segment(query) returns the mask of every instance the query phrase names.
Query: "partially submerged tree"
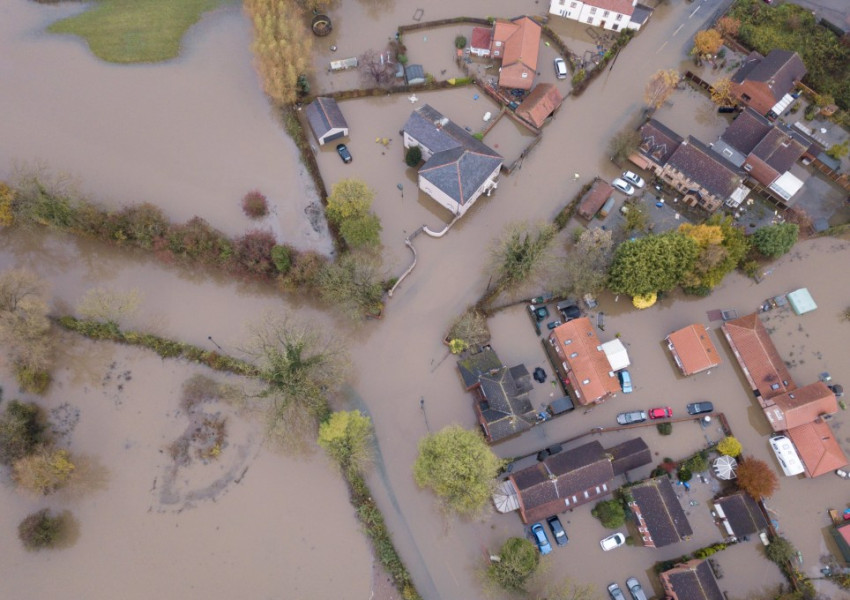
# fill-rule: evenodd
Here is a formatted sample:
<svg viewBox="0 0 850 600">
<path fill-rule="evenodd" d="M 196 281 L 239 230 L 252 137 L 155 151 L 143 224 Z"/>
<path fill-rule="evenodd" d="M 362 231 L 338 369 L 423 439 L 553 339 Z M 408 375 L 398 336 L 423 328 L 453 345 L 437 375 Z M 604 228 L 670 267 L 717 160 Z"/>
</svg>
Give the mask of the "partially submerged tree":
<svg viewBox="0 0 850 600">
<path fill-rule="evenodd" d="M 753 458 L 748 458 L 740 462 L 737 472 L 737 483 L 740 489 L 744 490 L 753 497 L 757 501 L 770 496 L 775 492 L 778 487 L 778 479 L 775 473 L 766 462 Z"/>
<path fill-rule="evenodd" d="M 322 423 L 319 428 L 318 443 L 340 466 L 346 473 L 350 471 L 361 473 L 366 469 L 373 459 L 373 431 L 371 419 L 357 410 L 353 411 L 338 411 L 331 414 L 330 418 Z"/>
<path fill-rule="evenodd" d="M 42 447 L 31 454 L 17 460 L 13 466 L 13 478 L 19 486 L 37 495 L 47 495 L 66 485 L 70 480 L 75 468 L 68 450 L 46 447 Z"/>
<path fill-rule="evenodd" d="M 492 451 L 479 432 L 466 430 L 454 424 L 426 437 L 419 442 L 419 454 L 414 465 L 414 478 L 419 486 L 431 488 L 443 502 L 445 507 L 463 516 L 473 516 L 480 512 L 490 499 L 496 476 L 504 463 Z"/>
<path fill-rule="evenodd" d="M 127 318 L 132 317 L 138 310 L 141 300 L 141 295 L 137 289 L 131 289 L 124 292 L 104 287 L 96 287 L 88 290 L 76 306 L 77 313 L 84 318 L 119 325 Z"/>
<path fill-rule="evenodd" d="M 348 245 L 353 248 L 378 245 L 380 241 L 381 224 L 377 216 L 370 210 L 374 197 L 374 193 L 364 181 L 353 179 L 345 179 L 334 185 L 327 201 L 326 215 L 329 221 L 339 228 L 340 233 Z"/>
<path fill-rule="evenodd" d="M 739 456 L 742 450 L 742 445 L 734 436 L 727 436 L 718 442 L 717 447 L 717 451 L 724 455 L 735 457 Z"/>
<path fill-rule="evenodd" d="M 539 552 L 532 542 L 526 539 L 517 537 L 511 537 L 506 540 L 498 552 L 499 560 L 491 563 L 487 569 L 487 576 L 489 580 L 507 590 L 520 592 L 524 590 L 526 582 L 536 570 L 539 564 L 540 558 Z"/>
<path fill-rule="evenodd" d="M 510 289 L 527 280 L 546 264 L 546 260 L 550 258 L 549 251 L 556 232 L 555 226 L 548 223 L 531 224 L 527 222 L 514 222 L 508 224 L 501 235 L 497 239 L 491 249 L 492 267 L 497 286 L 502 289 Z"/>
<path fill-rule="evenodd" d="M 581 295 L 588 293 L 594 295 L 604 289 L 608 271 L 614 254 L 614 243 L 611 231 L 598 228 L 583 230 L 577 241 L 569 251 L 563 268 L 566 279 L 566 292 Z"/>
<path fill-rule="evenodd" d="M 716 80 L 711 89 L 710 97 L 712 101 L 719 106 L 724 107 L 730 107 L 735 105 L 735 99 L 732 93 L 732 83 L 730 77 L 722 77 Z"/>
<path fill-rule="evenodd" d="M 379 315 L 383 309 L 384 275 L 380 254 L 374 251 L 361 250 L 343 254 L 334 262 L 325 265 L 318 277 L 317 285 L 322 300 L 339 309 L 350 318 L 359 320 L 369 316 Z"/>
<path fill-rule="evenodd" d="M 791 542 L 785 538 L 777 536 L 771 540 L 770 544 L 766 547 L 765 552 L 768 559 L 783 567 L 796 555 L 797 551 Z"/>
<path fill-rule="evenodd" d="M 730 272 L 735 270 L 748 253 L 750 245 L 742 229 L 735 226 L 731 217 L 715 214 L 704 223 L 699 225 L 684 224 L 679 227 L 679 232 L 693 239 L 699 248 L 699 253 L 694 263 L 692 270 L 684 275 L 681 283 L 686 292 L 705 296 Z"/>
<path fill-rule="evenodd" d="M 700 57 L 711 56 L 717 53 L 723 45 L 723 39 L 721 33 L 715 29 L 708 29 L 697 32 L 694 37 L 694 47 L 691 53 Z"/>
<path fill-rule="evenodd" d="M 391 85 L 395 79 L 396 65 L 390 62 L 387 51 L 378 52 L 372 49 L 368 49 L 358 58 L 358 68 L 362 78 L 367 85 L 373 85 L 379 87 L 387 87 Z"/>
<path fill-rule="evenodd" d="M 66 534 L 71 518 L 70 513 L 66 511 L 62 513 L 54 515 L 47 509 L 43 509 L 27 516 L 18 526 L 18 535 L 25 548 L 32 551 L 37 551 L 55 546 L 62 541 Z"/>
<path fill-rule="evenodd" d="M 799 226 L 791 223 L 781 223 L 758 228 L 752 236 L 753 244 L 758 251 L 763 255 L 770 258 L 777 258 L 790 251 L 797 241 L 799 232 Z"/>
<path fill-rule="evenodd" d="M 615 294 L 623 293 L 632 296 L 645 296 L 663 291 L 668 291 L 680 284 L 684 275 L 692 270 L 695 261 L 699 252 L 698 246 L 692 239 L 675 231 L 656 235 L 650 235 L 621 243 L 617 248 L 609 273 L 608 287 Z"/>
<path fill-rule="evenodd" d="M 468 346 L 479 346 L 485 344 L 490 338 L 490 332 L 487 323 L 487 319 L 485 315 L 474 308 L 470 308 L 458 317 L 455 320 L 450 327 L 446 338 L 450 341 L 455 340 L 461 340 Z"/>
<path fill-rule="evenodd" d="M 640 132 L 630 127 L 619 132 L 610 140 L 607 148 L 613 162 L 620 164 L 624 163 L 632 153 L 636 151 L 641 141 L 641 137 Z"/>
<path fill-rule="evenodd" d="M 661 70 L 655 72 L 645 86 L 644 99 L 647 106 L 651 109 L 657 109 L 661 107 L 673 93 L 680 79 L 680 75 L 678 71 L 674 69 Z"/>
<path fill-rule="evenodd" d="M 22 403 L 15 400 L 6 403 L 5 409 L 0 417 L 0 464 L 11 465 L 20 459 L 34 452 L 40 443 L 44 441 L 43 435 L 44 427 L 41 422 L 41 412 L 38 406 L 32 403 Z"/>
<path fill-rule="evenodd" d="M 597 600 L 598 598 L 594 585 L 581 584 L 577 583 L 569 578 L 565 578 L 558 581 L 549 583 L 535 595 L 536 600 Z"/>
</svg>

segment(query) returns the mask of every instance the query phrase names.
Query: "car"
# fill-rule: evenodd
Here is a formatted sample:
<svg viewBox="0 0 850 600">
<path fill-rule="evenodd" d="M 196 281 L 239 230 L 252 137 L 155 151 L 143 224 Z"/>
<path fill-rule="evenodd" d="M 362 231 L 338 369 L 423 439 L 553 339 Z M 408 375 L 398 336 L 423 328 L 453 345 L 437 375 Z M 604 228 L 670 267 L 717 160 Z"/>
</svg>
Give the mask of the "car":
<svg viewBox="0 0 850 600">
<path fill-rule="evenodd" d="M 570 301 L 565 301 L 556 305 L 557 310 L 560 312 L 564 319 L 564 322 L 568 322 L 581 316 L 581 311 L 578 305 Z"/>
<path fill-rule="evenodd" d="M 670 407 L 661 407 L 657 408 L 653 408 L 648 411 L 648 415 L 650 419 L 672 418 L 673 412 Z"/>
<path fill-rule="evenodd" d="M 686 408 L 689 415 L 695 415 L 713 412 L 714 408 L 712 403 L 707 401 L 699 402 L 688 404 Z"/>
<path fill-rule="evenodd" d="M 599 541 L 603 551 L 609 551 L 613 549 L 617 548 L 621 546 L 625 543 L 625 536 L 622 532 L 617 532 Z"/>
<path fill-rule="evenodd" d="M 607 588 L 610 596 L 613 600 L 626 600 L 622 592 L 619 587 L 616 583 L 610 583 Z"/>
<path fill-rule="evenodd" d="M 538 323 L 544 320 L 549 317 L 549 309 L 545 306 L 536 306 L 533 304 L 529 305 L 529 310 L 532 315 Z"/>
<path fill-rule="evenodd" d="M 623 393 L 631 393 L 633 390 L 632 383 L 629 371 L 625 369 L 618 372 L 618 376 L 621 386 Z"/>
<path fill-rule="evenodd" d="M 554 66 L 557 79 L 566 79 L 568 74 L 566 64 L 563 58 L 559 57 L 554 59 Z"/>
<path fill-rule="evenodd" d="M 638 410 L 636 411 L 629 411 L 618 414 L 617 419 L 617 423 L 621 425 L 626 425 L 644 422 L 647 418 L 647 413 L 644 411 Z"/>
<path fill-rule="evenodd" d="M 532 525 L 531 530 L 541 554 L 545 555 L 551 552 L 552 548 L 547 537 L 543 526 L 539 522 Z"/>
<path fill-rule="evenodd" d="M 556 516 L 551 516 L 546 519 L 555 541 L 558 546 L 565 546 L 568 542 L 568 537 L 558 517 Z"/>
<path fill-rule="evenodd" d="M 558 327 L 562 324 L 560 320 L 554 320 L 556 321 L 549 322 L 547 325 L 547 329 L 549 330 L 553 330 Z"/>
<path fill-rule="evenodd" d="M 643 188 L 646 182 L 640 176 L 633 172 L 629 171 L 626 171 L 621 174 L 621 178 L 632 185 L 638 188 Z"/>
<path fill-rule="evenodd" d="M 624 180 L 619 178 L 615 178 L 611 184 L 614 188 L 629 196 L 633 195 L 635 191 L 634 187 L 631 184 Z"/>
<path fill-rule="evenodd" d="M 635 577 L 631 577 L 626 580 L 626 585 L 631 595 L 634 600 L 648 600 L 639 581 Z"/>
<path fill-rule="evenodd" d="M 336 146 L 336 150 L 343 162 L 347 164 L 352 162 L 353 158 L 347 147 L 345 143 L 341 143 Z"/>
</svg>

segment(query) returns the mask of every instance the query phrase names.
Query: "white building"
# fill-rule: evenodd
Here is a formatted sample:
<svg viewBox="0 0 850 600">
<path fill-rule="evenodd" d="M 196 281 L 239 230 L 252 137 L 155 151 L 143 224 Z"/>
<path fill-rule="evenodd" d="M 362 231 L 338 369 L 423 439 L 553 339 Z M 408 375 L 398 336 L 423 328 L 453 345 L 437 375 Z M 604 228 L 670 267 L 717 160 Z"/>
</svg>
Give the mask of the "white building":
<svg viewBox="0 0 850 600">
<path fill-rule="evenodd" d="M 591 25 L 614 31 L 620 31 L 628 28 L 638 30 L 648 19 L 652 11 L 648 7 L 638 4 L 637 0 L 550 0 L 550 13 Z"/>
</svg>

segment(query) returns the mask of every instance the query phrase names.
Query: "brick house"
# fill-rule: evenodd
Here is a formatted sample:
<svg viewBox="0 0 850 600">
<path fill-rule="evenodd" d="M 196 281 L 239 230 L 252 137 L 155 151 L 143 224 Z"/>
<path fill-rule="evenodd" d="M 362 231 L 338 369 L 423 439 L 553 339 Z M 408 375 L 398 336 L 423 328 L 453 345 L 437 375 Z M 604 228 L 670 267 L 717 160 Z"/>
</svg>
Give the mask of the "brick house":
<svg viewBox="0 0 850 600">
<path fill-rule="evenodd" d="M 784 108 L 779 108 L 786 95 L 790 95 L 794 87 L 808 72 L 798 53 L 790 51 L 776 49 L 763 56 L 756 51 L 747 56 L 742 65 L 731 78 L 731 94 L 740 103 L 750 107 L 761 115 L 779 116 Z"/>
<path fill-rule="evenodd" d="M 494 25 L 490 56 L 501 61 L 498 86 L 506 88 L 528 90 L 532 88 L 536 74 L 541 34 L 541 26 L 527 16 L 522 16 L 508 21 L 497 20 Z"/>
<path fill-rule="evenodd" d="M 636 518 L 642 544 L 647 547 L 658 548 L 689 539 L 694 534 L 669 479 L 666 474 L 637 483 L 627 489 L 633 499 L 629 502 L 629 506 Z"/>
<path fill-rule="evenodd" d="M 538 129 L 542 128 L 547 118 L 551 115 L 559 108 L 563 101 L 563 97 L 558 89 L 554 84 L 548 83 L 540 83 L 528 94 L 516 110 L 515 114 L 529 123 Z"/>
<path fill-rule="evenodd" d="M 659 574 L 660 581 L 668 600 L 725 600 L 725 596 L 720 589 L 710 565 L 705 559 L 692 559 Z"/>
<path fill-rule="evenodd" d="M 701 324 L 693 324 L 676 331 L 667 336 L 666 340 L 674 360 L 685 376 L 692 375 L 716 367 L 722 362 L 710 337 L 707 327 Z"/>
</svg>

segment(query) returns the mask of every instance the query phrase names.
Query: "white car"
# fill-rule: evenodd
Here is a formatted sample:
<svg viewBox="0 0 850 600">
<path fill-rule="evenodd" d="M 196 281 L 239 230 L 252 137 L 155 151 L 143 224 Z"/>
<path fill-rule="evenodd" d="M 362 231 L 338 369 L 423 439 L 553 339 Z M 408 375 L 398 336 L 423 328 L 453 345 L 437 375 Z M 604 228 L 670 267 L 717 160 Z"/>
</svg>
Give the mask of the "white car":
<svg viewBox="0 0 850 600">
<path fill-rule="evenodd" d="M 554 66 L 557 78 L 562 80 L 567 78 L 568 73 L 567 69 L 566 64 L 563 58 L 558 57 L 554 59 Z"/>
<path fill-rule="evenodd" d="M 604 552 L 614 549 L 623 545 L 626 539 L 623 533 L 618 532 L 607 537 L 600 541 L 600 544 Z"/>
<path fill-rule="evenodd" d="M 631 184 L 624 180 L 619 178 L 617 178 L 612 181 L 611 185 L 616 189 L 620 191 L 629 196 L 633 195 L 635 191 Z"/>
<path fill-rule="evenodd" d="M 621 178 L 634 186 L 638 188 L 643 188 L 646 182 L 638 175 L 630 171 L 622 172 Z"/>
</svg>

